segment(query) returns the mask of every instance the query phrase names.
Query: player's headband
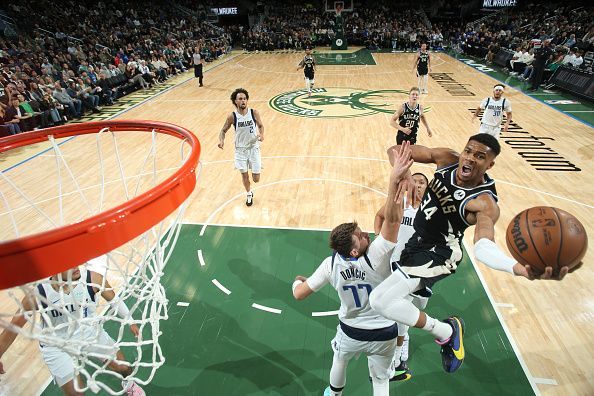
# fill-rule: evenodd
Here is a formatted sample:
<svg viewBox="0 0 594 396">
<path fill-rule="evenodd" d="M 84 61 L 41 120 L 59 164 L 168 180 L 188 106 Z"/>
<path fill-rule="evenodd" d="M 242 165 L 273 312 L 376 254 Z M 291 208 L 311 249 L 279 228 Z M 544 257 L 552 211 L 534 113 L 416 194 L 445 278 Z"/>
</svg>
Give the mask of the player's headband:
<svg viewBox="0 0 594 396">
<path fill-rule="evenodd" d="M 495 87 L 494 85 L 494 90 L 499 90 L 503 91 L 504 90 L 504 86 L 500 85 L 496 85 Z"/>
</svg>

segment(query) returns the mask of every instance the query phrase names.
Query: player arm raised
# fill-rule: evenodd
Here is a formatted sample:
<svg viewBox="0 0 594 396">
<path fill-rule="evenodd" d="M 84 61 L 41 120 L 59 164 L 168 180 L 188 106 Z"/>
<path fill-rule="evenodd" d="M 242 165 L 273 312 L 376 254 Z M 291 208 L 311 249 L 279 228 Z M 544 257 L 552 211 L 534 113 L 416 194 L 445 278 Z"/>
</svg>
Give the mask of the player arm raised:
<svg viewBox="0 0 594 396">
<path fill-rule="evenodd" d="M 432 163 L 436 164 L 438 169 L 457 163 L 460 155 L 455 151 L 448 148 L 431 148 L 420 145 L 410 145 L 412 159 L 418 163 Z M 387 151 L 388 157 L 391 164 L 395 163 L 394 161 L 392 149 L 399 146 L 392 146 Z"/>
<path fill-rule="evenodd" d="M 498 219 L 500 214 L 500 210 L 497 204 L 492 197 L 486 194 L 481 194 L 476 198 L 468 202 L 465 209 L 467 213 L 467 220 L 471 223 L 475 221 L 474 248 L 474 254 L 477 259 L 489 267 L 497 270 L 511 273 L 517 276 L 521 276 L 531 280 L 538 279 L 552 279 L 553 267 L 547 267 L 543 275 L 539 278 L 535 278 L 530 266 L 521 264 L 512 258 L 506 255 L 497 245 L 494 241 L 495 234 L 495 230 L 494 226 Z M 563 267 L 560 271 L 558 278 L 554 278 L 560 280 L 568 273 L 568 267 Z"/>
<path fill-rule="evenodd" d="M 420 119 L 424 126 L 426 127 L 427 131 L 429 137 L 432 137 L 432 132 L 430 128 L 424 113 L 424 109 L 422 105 L 419 105 Z"/>
<path fill-rule="evenodd" d="M 410 174 L 409 170 L 413 163 L 411 156 L 411 148 L 410 143 L 405 141 L 398 149 L 394 149 L 392 155 L 394 159 L 393 167 L 391 172 L 388 190 L 388 194 L 384 208 L 383 222 L 380 231 L 382 237 L 388 241 L 396 242 L 399 229 L 403 214 L 403 196 L 408 189 L 411 193 L 414 189 L 414 183 L 409 179 Z M 409 202 L 412 202 L 412 197 L 409 197 Z"/>
<path fill-rule="evenodd" d="M 95 272 L 91 272 L 91 281 L 93 285 L 93 289 L 96 291 L 100 290 L 98 286 L 101 286 L 101 295 L 106 301 L 110 302 L 116 313 L 119 317 L 126 320 L 131 318 L 130 312 L 124 301 L 120 300 L 114 303 L 113 301 L 116 296 L 112 286 L 109 283 L 107 279 L 100 274 Z M 138 326 L 135 324 L 130 324 L 130 330 L 137 338 L 140 334 Z"/>
<path fill-rule="evenodd" d="M 7 350 L 14 342 L 18 334 L 6 327 L 0 335 L 0 374 L 5 374 L 5 370 L 1 361 L 2 357 Z M 27 295 L 21 300 L 22 309 L 19 309 L 20 312 L 34 311 L 36 306 L 34 300 L 31 296 Z M 27 321 L 23 313 L 18 313 L 12 318 L 10 323 L 10 327 L 17 327 L 21 328 L 25 325 Z"/>
<path fill-rule="evenodd" d="M 225 123 L 222 128 L 219 134 L 219 140 L 218 147 L 221 149 L 225 148 L 224 147 L 225 134 L 229 129 L 233 123 L 233 115 L 231 112 L 227 117 Z"/>
<path fill-rule="evenodd" d="M 412 185 L 409 187 L 407 175 L 413 162 L 410 156 L 410 147 L 407 141 L 394 154 L 395 164 L 390 175 L 390 182 L 388 194 L 384 208 L 384 216 L 385 220 L 381 227 L 381 236 L 388 241 L 395 242 L 403 212 L 403 207 L 402 203 L 404 194 L 407 188 L 413 189 Z M 302 276 L 297 276 L 292 286 L 293 295 L 295 299 L 302 300 L 306 298 L 316 291 L 319 290 L 330 281 L 331 266 L 330 268 L 331 258 L 327 258 L 317 269 L 309 279 Z"/>
<path fill-rule="evenodd" d="M 258 128 L 258 132 L 259 134 L 257 137 L 259 141 L 263 141 L 264 139 L 264 126 L 262 122 L 261 117 L 258 111 L 254 109 L 253 112 L 256 124 Z"/>
</svg>

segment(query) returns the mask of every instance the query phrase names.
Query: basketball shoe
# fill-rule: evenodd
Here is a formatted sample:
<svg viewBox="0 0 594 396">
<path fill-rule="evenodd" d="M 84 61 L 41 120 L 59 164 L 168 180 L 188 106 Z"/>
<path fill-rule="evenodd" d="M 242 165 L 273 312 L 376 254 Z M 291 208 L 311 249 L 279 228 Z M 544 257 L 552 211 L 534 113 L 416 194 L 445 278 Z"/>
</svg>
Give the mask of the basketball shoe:
<svg viewBox="0 0 594 396">
<path fill-rule="evenodd" d="M 397 382 L 405 381 L 411 378 L 412 377 L 412 373 L 409 369 L 407 365 L 406 361 L 402 361 L 398 367 L 396 367 L 389 381 L 394 382 L 399 381 Z"/>
<path fill-rule="evenodd" d="M 247 192 L 246 205 L 248 206 L 252 206 L 253 202 L 253 192 L 249 192 L 248 194 Z"/>
<path fill-rule="evenodd" d="M 451 325 L 453 332 L 449 339 L 442 342 L 436 340 L 436 343 L 440 344 L 441 346 L 442 365 L 445 371 L 449 373 L 452 373 L 459 369 L 463 362 L 465 355 L 463 340 L 463 338 L 465 327 L 463 319 L 455 316 L 451 316 L 443 321 Z"/>
</svg>

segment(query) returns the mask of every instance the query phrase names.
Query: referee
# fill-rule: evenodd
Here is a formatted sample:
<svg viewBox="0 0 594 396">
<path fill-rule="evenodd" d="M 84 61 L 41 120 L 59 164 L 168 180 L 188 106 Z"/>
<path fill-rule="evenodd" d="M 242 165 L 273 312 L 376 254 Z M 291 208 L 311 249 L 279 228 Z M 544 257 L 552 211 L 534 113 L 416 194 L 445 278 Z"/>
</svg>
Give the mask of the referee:
<svg viewBox="0 0 594 396">
<path fill-rule="evenodd" d="M 550 47 L 551 41 L 550 39 L 545 39 L 541 47 L 535 50 L 533 64 L 532 83 L 530 91 L 537 91 L 541 83 L 543 78 L 544 70 L 548 61 L 552 58 L 553 52 Z"/>
<path fill-rule="evenodd" d="M 194 73 L 196 78 L 198 78 L 199 83 L 199 87 L 203 87 L 203 62 L 204 62 L 200 54 L 200 48 L 195 46 L 195 50 L 193 56 Z"/>
</svg>

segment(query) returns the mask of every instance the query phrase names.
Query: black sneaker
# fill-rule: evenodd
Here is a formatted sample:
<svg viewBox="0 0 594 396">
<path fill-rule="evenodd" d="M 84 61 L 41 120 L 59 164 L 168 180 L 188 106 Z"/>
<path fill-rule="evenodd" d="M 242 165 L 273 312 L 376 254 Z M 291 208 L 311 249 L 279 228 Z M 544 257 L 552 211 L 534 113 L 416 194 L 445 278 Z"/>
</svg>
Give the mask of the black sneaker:
<svg viewBox="0 0 594 396">
<path fill-rule="evenodd" d="M 248 206 L 252 206 L 253 202 L 253 192 L 251 192 L 247 194 L 246 205 Z"/>
<path fill-rule="evenodd" d="M 445 371 L 449 373 L 453 373 L 462 365 L 465 355 L 463 339 L 465 328 L 464 322 L 461 317 L 451 316 L 443 321 L 453 327 L 453 332 L 451 336 L 447 341 L 443 342 L 436 340 L 437 343 L 441 345 L 442 364 Z"/>
<path fill-rule="evenodd" d="M 389 381 L 392 382 L 396 382 L 394 381 L 400 382 L 408 380 L 412 377 L 412 373 L 409 369 L 406 361 L 404 361 L 400 363 L 400 365 L 393 371 L 392 376 Z"/>
</svg>

